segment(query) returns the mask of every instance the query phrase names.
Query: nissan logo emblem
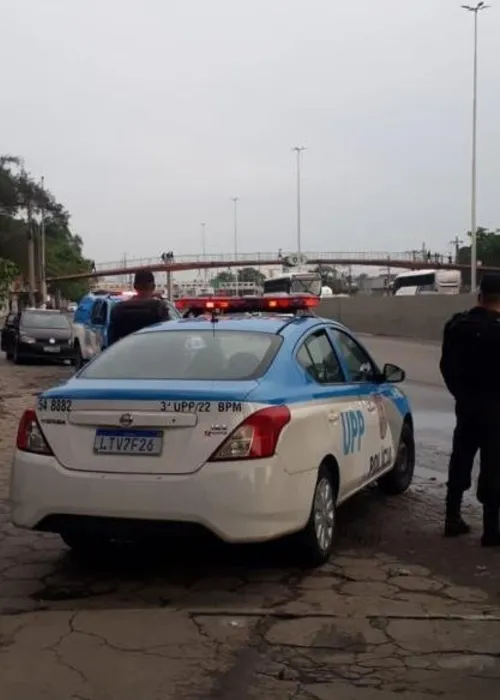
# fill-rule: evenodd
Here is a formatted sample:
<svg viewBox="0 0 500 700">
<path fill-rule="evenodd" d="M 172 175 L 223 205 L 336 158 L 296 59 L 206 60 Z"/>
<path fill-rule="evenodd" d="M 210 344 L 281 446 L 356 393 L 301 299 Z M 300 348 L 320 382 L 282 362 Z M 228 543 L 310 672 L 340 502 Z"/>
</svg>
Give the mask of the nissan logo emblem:
<svg viewBox="0 0 500 700">
<path fill-rule="evenodd" d="M 132 425 L 133 423 L 133 419 L 130 413 L 125 413 L 120 417 L 119 421 L 120 425 L 124 427 L 128 427 Z"/>
</svg>

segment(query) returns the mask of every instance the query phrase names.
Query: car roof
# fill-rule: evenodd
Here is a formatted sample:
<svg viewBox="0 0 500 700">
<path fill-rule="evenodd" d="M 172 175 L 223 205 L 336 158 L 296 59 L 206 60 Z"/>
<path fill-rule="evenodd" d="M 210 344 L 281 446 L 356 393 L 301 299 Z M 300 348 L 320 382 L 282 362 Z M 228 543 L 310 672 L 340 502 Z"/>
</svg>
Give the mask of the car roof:
<svg viewBox="0 0 500 700">
<path fill-rule="evenodd" d="M 228 316 L 220 316 L 214 325 L 205 315 L 195 318 L 173 320 L 145 328 L 139 331 L 140 334 L 165 331 L 187 330 L 185 331 L 220 330 L 280 334 L 287 337 L 296 334 L 300 336 L 305 331 L 318 325 L 328 323 L 341 329 L 345 327 L 334 320 L 313 316 L 298 316 L 292 317 L 284 315 L 254 316 Z"/>
<path fill-rule="evenodd" d="M 36 314 L 59 314 L 59 316 L 62 312 L 58 309 L 26 308 L 21 311 L 21 314 L 29 313 Z"/>
</svg>

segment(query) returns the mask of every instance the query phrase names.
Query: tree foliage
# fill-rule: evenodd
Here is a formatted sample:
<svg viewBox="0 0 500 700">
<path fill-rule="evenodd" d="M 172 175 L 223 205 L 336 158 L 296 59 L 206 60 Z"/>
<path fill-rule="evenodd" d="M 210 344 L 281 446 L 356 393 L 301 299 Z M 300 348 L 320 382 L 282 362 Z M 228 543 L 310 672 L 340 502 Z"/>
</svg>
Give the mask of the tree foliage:
<svg viewBox="0 0 500 700">
<path fill-rule="evenodd" d="M 348 275 L 332 266 L 324 265 L 320 265 L 315 268 L 315 272 L 317 272 L 321 275 L 322 285 L 330 288 L 334 294 L 344 294 L 352 292 L 355 286 L 352 280 L 350 280 Z"/>
<path fill-rule="evenodd" d="M 224 270 L 211 280 L 211 285 L 216 289 L 223 284 L 235 284 L 237 278 L 239 283 L 240 282 L 252 283 L 258 286 L 262 285 L 265 279 L 265 275 L 257 269 L 252 267 L 245 267 L 238 270 L 237 275 L 229 270 Z"/>
<path fill-rule="evenodd" d="M 264 274 L 257 269 L 252 267 L 246 267 L 238 270 L 238 281 L 252 283 L 258 286 L 261 286 L 266 278 Z"/>
<path fill-rule="evenodd" d="M 69 214 L 51 192 L 38 183 L 25 170 L 21 159 L 13 156 L 0 156 L 0 258 L 10 261 L 17 267 L 25 282 L 29 277 L 28 242 L 32 236 L 39 251 L 41 214 L 44 213 L 46 244 L 46 271 L 47 277 L 91 271 L 92 263 L 83 256 L 83 243 L 80 237 L 71 233 Z M 81 282 L 64 282 L 51 285 L 48 291 L 52 293 L 60 292 L 65 299 L 78 300 L 88 290 L 88 281 Z"/>
<path fill-rule="evenodd" d="M 489 230 L 485 228 L 479 227 L 476 234 L 477 246 L 477 258 L 483 265 L 490 266 L 496 266 L 500 267 L 500 229 L 494 230 Z M 460 248 L 458 252 L 458 263 L 463 264 L 469 264 L 471 257 L 471 248 L 469 244 Z"/>
<path fill-rule="evenodd" d="M 17 266 L 11 260 L 0 258 L 0 305 L 8 298 L 9 291 L 12 283 L 15 279 L 19 272 Z"/>
<path fill-rule="evenodd" d="M 214 289 L 218 289 L 222 284 L 231 284 L 235 282 L 236 278 L 234 274 L 229 271 L 223 270 L 217 275 L 211 279 L 211 285 Z"/>
<path fill-rule="evenodd" d="M 479 227 L 476 234 L 477 248 L 478 274 L 478 278 L 481 279 L 481 265 L 487 266 L 500 267 L 500 229 L 495 230 Z M 471 259 L 471 245 L 459 247 L 457 254 L 457 263 L 464 265 L 470 265 Z M 462 283 L 465 289 L 470 288 L 470 268 L 467 267 L 462 273 Z M 471 234 L 468 233 L 469 239 Z"/>
</svg>

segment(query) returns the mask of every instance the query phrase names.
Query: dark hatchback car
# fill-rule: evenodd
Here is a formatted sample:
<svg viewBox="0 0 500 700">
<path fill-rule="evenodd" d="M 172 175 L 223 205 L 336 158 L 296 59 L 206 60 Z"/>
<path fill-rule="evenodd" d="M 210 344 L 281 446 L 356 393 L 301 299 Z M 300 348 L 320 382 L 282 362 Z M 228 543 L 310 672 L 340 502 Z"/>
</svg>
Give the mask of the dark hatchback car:
<svg viewBox="0 0 500 700">
<path fill-rule="evenodd" d="M 7 358 L 17 364 L 30 359 L 39 359 L 74 362 L 74 350 L 73 333 L 71 321 L 66 315 L 55 310 L 30 309 L 14 314 L 8 315 L 1 333 L 1 350 L 5 352 Z"/>
</svg>

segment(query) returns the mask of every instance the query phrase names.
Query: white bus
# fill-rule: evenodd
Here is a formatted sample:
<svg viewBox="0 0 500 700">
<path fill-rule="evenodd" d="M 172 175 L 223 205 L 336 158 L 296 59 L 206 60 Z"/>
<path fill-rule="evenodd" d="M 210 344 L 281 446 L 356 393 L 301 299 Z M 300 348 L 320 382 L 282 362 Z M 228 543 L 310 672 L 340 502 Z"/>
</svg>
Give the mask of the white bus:
<svg viewBox="0 0 500 700">
<path fill-rule="evenodd" d="M 397 296 L 422 294 L 459 294 L 461 289 L 461 272 L 458 270 L 416 270 L 408 272 L 402 273 L 396 276 L 391 285 L 391 290 L 392 294 Z"/>
<path fill-rule="evenodd" d="M 280 293 L 287 294 L 294 294 L 307 293 L 315 295 L 319 297 L 321 295 L 322 283 L 321 275 L 316 272 L 291 272 L 273 278 L 267 279 L 263 282 L 263 294 L 276 294 Z"/>
</svg>

